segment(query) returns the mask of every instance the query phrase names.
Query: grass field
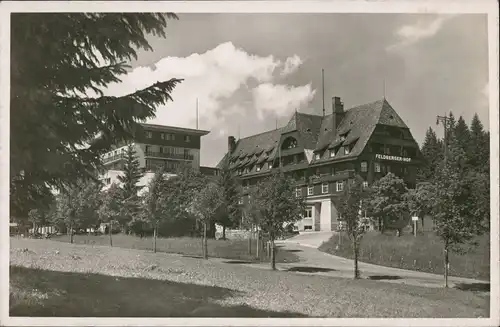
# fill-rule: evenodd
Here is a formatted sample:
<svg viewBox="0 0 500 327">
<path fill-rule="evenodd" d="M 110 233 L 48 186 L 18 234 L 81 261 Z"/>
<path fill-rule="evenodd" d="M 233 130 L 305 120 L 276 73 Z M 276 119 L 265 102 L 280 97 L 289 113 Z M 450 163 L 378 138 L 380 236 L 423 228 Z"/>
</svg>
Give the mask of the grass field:
<svg viewBox="0 0 500 327">
<path fill-rule="evenodd" d="M 10 312 L 11 316 L 98 317 L 170 317 L 174 316 L 193 317 L 376 317 L 426 317 L 430 318 L 489 317 L 489 297 L 483 294 L 452 289 L 427 288 L 365 280 L 353 280 L 314 275 L 308 275 L 223 263 L 219 260 L 204 260 L 176 255 L 113 247 L 80 245 L 52 241 L 11 238 L 10 263 Z"/>
<path fill-rule="evenodd" d="M 209 257 L 223 258 L 256 262 L 257 261 L 270 261 L 264 255 L 260 258 L 256 258 L 256 241 L 253 240 L 251 248 L 252 253 L 248 254 L 248 240 L 218 240 L 208 239 L 208 253 Z M 174 253 L 192 256 L 202 256 L 201 238 L 192 238 L 186 237 L 184 238 L 157 238 L 157 252 Z M 152 251 L 153 245 L 153 239 L 149 237 L 142 238 L 130 235 L 118 234 L 113 236 L 113 247 L 146 250 Z M 109 246 L 109 236 L 105 235 L 74 235 L 74 244 L 101 245 Z M 277 262 L 298 262 L 298 258 L 296 254 L 290 252 L 282 251 L 278 249 L 276 257 Z M 69 242 L 69 236 L 64 235 L 51 238 L 54 240 L 65 242 Z"/>
<path fill-rule="evenodd" d="M 359 260 L 363 262 L 386 266 L 440 274 L 444 273 L 443 256 L 443 244 L 434 233 L 429 232 L 415 236 L 408 234 L 404 234 L 400 237 L 373 232 L 369 232 L 362 239 L 360 256 Z M 479 245 L 475 247 L 469 247 L 467 254 L 461 255 L 450 252 L 450 275 L 454 276 L 485 280 L 490 280 L 490 244 L 489 234 L 477 238 Z M 341 244 L 337 251 L 336 247 L 339 242 L 339 235 L 335 236 L 321 246 L 319 250 L 332 254 L 352 259 L 353 255 L 350 241 L 343 232 Z"/>
</svg>

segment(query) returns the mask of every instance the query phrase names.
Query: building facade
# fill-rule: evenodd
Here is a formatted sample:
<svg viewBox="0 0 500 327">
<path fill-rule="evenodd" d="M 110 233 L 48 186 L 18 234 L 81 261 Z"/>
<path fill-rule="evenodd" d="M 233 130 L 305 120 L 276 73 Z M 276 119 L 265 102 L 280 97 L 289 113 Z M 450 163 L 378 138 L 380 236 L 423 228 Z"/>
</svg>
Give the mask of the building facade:
<svg viewBox="0 0 500 327">
<path fill-rule="evenodd" d="M 192 167 L 195 170 L 200 171 L 200 161 L 201 137 L 208 134 L 209 131 L 151 124 L 141 124 L 142 128 L 135 135 L 133 145 L 140 167 L 146 171 L 145 175 L 139 183 L 145 187 L 154 174 L 155 170 L 162 166 L 166 166 L 166 172 L 173 174 L 177 168 L 187 165 Z M 106 184 L 118 183 L 118 177 L 122 172 L 126 158 L 127 145 L 124 143 L 113 146 L 112 150 L 105 154 L 102 159 L 106 171 L 102 177 Z"/>
<path fill-rule="evenodd" d="M 247 199 L 245 192 L 262 178 L 279 168 L 286 174 L 294 178 L 296 182 L 296 196 L 304 197 L 307 205 L 304 217 L 296 226 L 302 231 L 328 231 L 337 230 L 339 223 L 339 215 L 335 205 L 335 198 L 341 194 L 347 181 L 357 175 L 363 177 L 363 185 L 367 187 L 387 173 L 392 172 L 404 180 L 409 188 L 415 187 L 417 166 L 423 161 L 418 145 L 407 126 L 385 98 L 381 100 L 344 110 L 344 105 L 339 97 L 333 97 L 331 113 L 322 116 L 296 112 L 284 127 L 238 140 L 230 136 L 228 140 L 228 151 L 219 164 L 219 169 L 225 160 L 229 160 L 229 167 L 240 180 L 244 189 L 242 203 Z"/>
</svg>

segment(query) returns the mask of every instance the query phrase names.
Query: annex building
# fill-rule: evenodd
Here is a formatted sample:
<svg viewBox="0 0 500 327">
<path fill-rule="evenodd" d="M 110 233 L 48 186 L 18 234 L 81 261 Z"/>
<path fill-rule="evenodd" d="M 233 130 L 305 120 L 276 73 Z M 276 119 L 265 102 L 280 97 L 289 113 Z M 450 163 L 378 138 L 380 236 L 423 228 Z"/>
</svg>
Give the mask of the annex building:
<svg viewBox="0 0 500 327">
<path fill-rule="evenodd" d="M 156 170 L 165 165 L 167 173 L 174 173 L 178 167 L 187 165 L 192 167 L 193 169 L 209 175 L 216 174 L 215 168 L 204 167 L 200 167 L 201 137 L 207 135 L 209 131 L 194 129 L 142 123 L 141 130 L 136 132 L 133 144 L 140 167 L 144 169 L 146 173 L 139 184 L 146 186 Z M 118 183 L 118 176 L 122 174 L 128 146 L 124 143 L 115 145 L 112 150 L 105 154 L 102 159 L 105 168 L 105 172 L 102 178 L 107 185 L 114 183 Z"/>
<path fill-rule="evenodd" d="M 300 231 L 330 231 L 338 229 L 339 215 L 335 206 L 335 198 L 343 191 L 345 183 L 357 174 L 363 178 L 363 184 L 367 186 L 391 171 L 404 180 L 409 188 L 414 188 L 416 181 L 416 170 L 422 159 L 419 148 L 408 127 L 385 98 L 381 100 L 344 110 L 344 105 L 339 97 L 333 97 L 331 114 L 317 115 L 296 112 L 284 127 L 236 140 L 232 135 L 228 139 L 228 151 L 217 167 L 221 168 L 224 160 L 229 160 L 229 167 L 239 179 L 244 189 L 242 203 L 246 200 L 248 189 L 260 179 L 281 166 L 282 171 L 296 180 L 296 195 L 305 197 L 307 208 L 304 218 L 297 225 Z"/>
</svg>

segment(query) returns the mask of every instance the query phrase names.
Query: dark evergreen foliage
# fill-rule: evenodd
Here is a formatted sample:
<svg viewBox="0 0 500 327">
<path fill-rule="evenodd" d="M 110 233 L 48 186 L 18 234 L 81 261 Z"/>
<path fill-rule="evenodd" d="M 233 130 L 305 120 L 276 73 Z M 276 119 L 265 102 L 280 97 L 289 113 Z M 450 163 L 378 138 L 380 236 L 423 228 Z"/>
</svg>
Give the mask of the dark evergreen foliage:
<svg viewBox="0 0 500 327">
<path fill-rule="evenodd" d="M 147 34 L 164 36 L 168 18 L 176 18 L 174 14 L 100 13 L 16 13 L 11 15 L 11 142 L 10 147 L 11 211 L 14 216 L 25 217 L 29 210 L 37 207 L 48 198 L 51 188 L 63 189 L 63 185 L 74 184 L 79 178 L 93 178 L 95 169 L 100 166 L 100 156 L 110 150 L 110 146 L 120 140 L 129 140 L 140 127 L 138 123 L 154 117 L 156 106 L 171 100 L 170 93 L 181 80 L 173 78 L 165 81 L 160 81 L 144 89 L 118 97 L 103 95 L 103 91 L 109 83 L 120 81 L 120 75 L 126 74 L 126 62 L 136 58 L 137 49 L 152 50 L 146 39 Z"/>
</svg>

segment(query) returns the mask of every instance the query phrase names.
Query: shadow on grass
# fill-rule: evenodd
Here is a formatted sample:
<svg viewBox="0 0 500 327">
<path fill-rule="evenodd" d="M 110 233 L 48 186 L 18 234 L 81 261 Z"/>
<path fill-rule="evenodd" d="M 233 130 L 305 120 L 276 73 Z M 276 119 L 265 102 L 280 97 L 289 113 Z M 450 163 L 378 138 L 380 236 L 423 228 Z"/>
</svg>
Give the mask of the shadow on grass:
<svg viewBox="0 0 500 327">
<path fill-rule="evenodd" d="M 91 274 L 60 272 L 11 266 L 10 271 L 10 316 L 75 317 L 255 317 L 305 317 L 301 314 L 288 312 L 278 312 L 256 309 L 245 305 L 227 306 L 216 303 L 216 301 L 242 295 L 242 292 L 220 287 L 206 286 L 161 280 L 117 277 L 97 274 Z"/>
<path fill-rule="evenodd" d="M 490 284 L 488 283 L 459 283 L 455 285 L 455 288 L 464 291 L 483 292 L 489 292 L 490 290 Z"/>
<path fill-rule="evenodd" d="M 284 251 L 294 253 L 300 252 L 304 252 L 302 250 L 296 249 L 287 249 Z"/>
<path fill-rule="evenodd" d="M 231 260 L 229 261 L 224 261 L 224 263 L 233 264 L 251 264 L 256 262 L 247 261 L 239 260 Z"/>
<path fill-rule="evenodd" d="M 398 280 L 403 278 L 399 276 L 387 275 L 372 275 L 367 277 L 372 280 Z"/>
<path fill-rule="evenodd" d="M 318 267 L 300 266 L 297 266 L 287 269 L 287 271 L 294 272 L 304 272 L 308 273 L 323 272 L 327 272 L 336 271 L 335 269 Z"/>
</svg>

